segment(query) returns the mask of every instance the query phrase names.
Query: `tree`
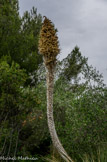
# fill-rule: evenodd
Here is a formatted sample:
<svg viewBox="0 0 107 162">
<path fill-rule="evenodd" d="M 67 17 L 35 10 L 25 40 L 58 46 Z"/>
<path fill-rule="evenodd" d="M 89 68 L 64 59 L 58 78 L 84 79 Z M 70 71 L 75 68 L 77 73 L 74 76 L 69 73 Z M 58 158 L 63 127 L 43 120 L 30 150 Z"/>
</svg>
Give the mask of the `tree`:
<svg viewBox="0 0 107 162">
<path fill-rule="evenodd" d="M 14 154 L 16 154 L 18 138 L 19 133 L 22 126 L 22 122 L 28 112 L 28 110 L 26 109 L 24 109 L 23 101 L 24 97 L 23 98 L 22 88 L 25 82 L 27 77 L 25 71 L 20 69 L 18 64 L 15 64 L 14 61 L 10 67 L 6 61 L 2 61 L 1 63 L 0 61 L 0 110 L 1 114 L 0 119 L 0 132 L 1 136 L 0 141 L 1 145 L 0 146 L 0 154 L 3 155 L 8 155 L 6 156 L 12 155 L 12 151 L 13 151 L 15 151 Z M 15 149 L 15 150 L 13 149 L 14 147 Z M 11 152 L 11 148 L 12 150 Z"/>
<path fill-rule="evenodd" d="M 27 84 L 30 84 L 32 81 L 32 76 L 33 74 L 34 85 L 37 81 L 36 72 L 38 68 L 38 67 L 42 62 L 42 57 L 39 55 L 38 50 L 38 44 L 39 34 L 41 26 L 42 18 L 40 14 L 37 14 L 37 9 L 36 9 L 33 7 L 30 13 L 27 10 L 21 18 L 19 14 L 18 0 L 11 0 L 11 4 L 9 0 L 4 1 L 0 0 L 1 4 L 0 11 L 0 58 L 7 56 L 11 59 L 7 60 L 10 65 L 12 62 L 13 61 L 19 64 L 21 69 L 25 69 L 27 74 L 29 75 L 29 79 L 27 79 Z"/>
<path fill-rule="evenodd" d="M 82 56 L 80 51 L 79 50 L 78 46 L 76 46 L 72 51 L 66 58 L 61 61 L 61 63 L 63 67 L 62 72 L 61 70 L 60 76 L 63 76 L 67 79 L 65 80 L 72 81 L 70 80 L 78 77 L 78 76 L 81 72 L 84 66 L 87 65 L 87 61 L 88 59 Z"/>
<path fill-rule="evenodd" d="M 53 95 L 54 77 L 54 73 L 56 62 L 56 57 L 58 54 L 60 50 L 59 49 L 58 38 L 56 34 L 56 30 L 55 30 L 53 25 L 51 21 L 45 17 L 42 28 L 40 33 L 39 48 L 40 53 L 43 55 L 45 65 L 47 72 L 47 113 L 48 125 L 50 133 L 53 143 L 54 146 L 57 150 L 63 159 L 67 161 L 72 161 L 70 157 L 67 154 L 59 140 L 59 139 L 56 132 L 55 127 L 53 115 Z"/>
<path fill-rule="evenodd" d="M 38 97 L 37 94 L 39 94 L 40 87 L 38 87 L 38 89 L 27 87 L 24 86 L 26 81 L 27 77 L 25 70 L 20 69 L 19 65 L 13 62 L 11 66 L 5 61 L 0 60 L 0 113 L 1 111 L 0 120 L 0 155 L 9 156 L 14 157 L 12 156 L 21 155 L 19 156 L 25 155 L 27 156 L 28 151 L 29 146 L 29 142 L 31 145 L 32 142 L 32 148 L 29 149 L 29 150 L 33 150 L 35 147 L 39 147 L 43 140 L 45 141 L 47 139 L 48 135 L 47 127 L 46 122 L 46 116 L 44 112 L 44 108 L 40 109 L 42 108 L 44 103 L 41 105 L 39 100 L 40 94 Z M 33 153 L 29 151 L 31 156 L 32 154 Z M 23 150 L 25 148 L 26 152 Z M 42 136 L 41 134 L 42 131 Z M 34 142 L 35 139 L 35 144 Z"/>
<path fill-rule="evenodd" d="M 37 81 L 37 77 L 36 72 L 39 66 L 42 62 L 42 56 L 39 55 L 38 48 L 38 44 L 39 34 L 41 26 L 42 18 L 40 14 L 37 14 L 37 9 L 33 8 L 30 13 L 26 11 L 22 17 L 20 17 L 19 12 L 18 0 L 0 0 L 0 110 L 1 114 L 0 119 L 1 124 L 0 125 L 0 136 L 1 134 L 0 143 L 0 151 L 1 155 L 6 154 L 13 156 L 15 145 L 18 145 L 16 139 L 20 138 L 19 141 L 19 152 L 20 148 L 20 142 L 22 147 L 22 142 L 20 137 L 20 133 L 24 134 L 23 126 L 26 118 L 30 115 L 31 111 L 38 108 L 38 103 L 36 106 L 36 94 L 32 92 L 32 90 L 27 85 L 31 86 L 33 81 L 33 85 L 35 85 Z"/>
<path fill-rule="evenodd" d="M 75 62 L 73 62 L 73 58 L 72 55 L 74 50 L 58 65 L 59 71 L 57 75 L 55 84 L 54 101 L 55 112 L 56 122 L 56 129 L 59 133 L 59 136 L 63 142 L 64 147 L 73 158 L 78 157 L 78 161 L 81 161 L 79 157 L 86 153 L 90 155 L 92 152 L 96 158 L 96 153 L 100 147 L 101 151 L 107 141 L 106 138 L 106 133 L 107 125 L 105 121 L 106 119 L 106 114 L 107 110 L 106 105 L 107 100 L 106 91 L 106 87 L 103 82 L 103 78 L 101 74 L 96 69 L 91 66 L 88 65 L 88 59 L 85 58 L 86 61 L 84 63 L 78 71 L 77 70 L 79 63 Z M 76 60 L 80 60 L 80 55 L 79 57 L 78 52 L 75 56 Z M 84 58 L 81 54 L 81 61 Z M 76 68 L 72 71 L 72 66 Z M 77 75 L 74 74 L 76 73 Z"/>
</svg>

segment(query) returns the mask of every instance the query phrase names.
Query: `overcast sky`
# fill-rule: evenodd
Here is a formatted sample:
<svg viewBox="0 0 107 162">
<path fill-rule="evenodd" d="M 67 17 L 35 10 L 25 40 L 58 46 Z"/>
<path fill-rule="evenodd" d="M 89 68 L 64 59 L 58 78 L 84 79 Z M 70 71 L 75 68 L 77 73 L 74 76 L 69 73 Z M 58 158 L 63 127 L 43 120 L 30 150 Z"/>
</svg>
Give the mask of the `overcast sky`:
<svg viewBox="0 0 107 162">
<path fill-rule="evenodd" d="M 60 45 L 61 50 L 60 59 L 67 57 L 67 56 L 72 50 L 76 45 L 80 48 L 82 55 L 89 58 L 89 64 L 92 64 L 94 68 L 95 67 L 102 73 L 103 73 L 105 83 L 107 84 L 107 0 L 19 0 L 20 12 L 21 16 L 25 10 L 28 10 L 29 12 L 34 5 L 37 9 L 38 13 L 39 13 L 43 16 L 47 16 L 54 23 L 56 28 L 58 29 L 58 33 Z"/>
</svg>

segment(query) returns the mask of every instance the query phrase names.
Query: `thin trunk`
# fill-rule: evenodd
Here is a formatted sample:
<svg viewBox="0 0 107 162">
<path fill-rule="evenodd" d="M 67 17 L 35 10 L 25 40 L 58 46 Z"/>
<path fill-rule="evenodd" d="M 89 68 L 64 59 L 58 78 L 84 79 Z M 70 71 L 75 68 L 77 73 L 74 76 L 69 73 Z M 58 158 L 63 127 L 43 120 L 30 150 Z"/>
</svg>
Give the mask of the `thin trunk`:
<svg viewBox="0 0 107 162">
<path fill-rule="evenodd" d="M 4 142 L 2 149 L 0 153 L 1 156 L 2 154 L 2 153 L 4 150 L 6 143 L 8 135 L 7 137 L 6 135 Z"/>
<path fill-rule="evenodd" d="M 2 121 L 5 122 L 8 116 L 9 112 L 8 112 L 5 117 L 4 121 Z M 2 134 L 3 125 L 1 126 L 1 130 L 0 134 Z M 2 122 L 1 122 L 1 123 L 2 123 Z"/>
<path fill-rule="evenodd" d="M 15 148 L 14 157 L 16 156 L 17 149 L 19 136 L 20 129 L 18 129 L 18 134 L 16 140 L 16 144 Z"/>
<path fill-rule="evenodd" d="M 71 159 L 67 154 L 62 145 L 61 142 L 60 142 L 55 129 L 55 125 L 53 115 L 53 96 L 54 80 L 54 69 L 50 67 L 47 67 L 47 113 L 48 125 L 50 133 L 54 147 L 55 147 L 63 159 L 67 162 L 73 162 L 73 160 L 71 160 Z"/>
<path fill-rule="evenodd" d="M 11 149 L 12 143 L 12 138 L 14 129 L 12 128 L 10 136 L 10 142 L 8 151 L 7 156 L 8 157 L 9 157 Z M 8 160 L 7 159 L 7 161 L 8 161 Z"/>
</svg>

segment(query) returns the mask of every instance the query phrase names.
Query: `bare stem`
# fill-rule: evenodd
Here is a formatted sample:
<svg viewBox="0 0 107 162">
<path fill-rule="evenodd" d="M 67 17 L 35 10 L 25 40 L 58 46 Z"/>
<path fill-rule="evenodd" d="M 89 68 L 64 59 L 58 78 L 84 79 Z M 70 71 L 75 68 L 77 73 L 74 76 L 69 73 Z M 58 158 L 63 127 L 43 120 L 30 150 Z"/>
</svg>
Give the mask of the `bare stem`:
<svg viewBox="0 0 107 162">
<path fill-rule="evenodd" d="M 66 162 L 73 162 L 73 160 L 71 160 L 71 159 L 67 154 L 62 145 L 58 137 L 56 132 L 54 120 L 53 115 L 53 96 L 54 80 L 54 68 L 53 68 L 49 66 L 47 68 L 47 113 L 48 125 L 50 133 L 52 140 L 54 146 L 61 156 Z"/>
</svg>

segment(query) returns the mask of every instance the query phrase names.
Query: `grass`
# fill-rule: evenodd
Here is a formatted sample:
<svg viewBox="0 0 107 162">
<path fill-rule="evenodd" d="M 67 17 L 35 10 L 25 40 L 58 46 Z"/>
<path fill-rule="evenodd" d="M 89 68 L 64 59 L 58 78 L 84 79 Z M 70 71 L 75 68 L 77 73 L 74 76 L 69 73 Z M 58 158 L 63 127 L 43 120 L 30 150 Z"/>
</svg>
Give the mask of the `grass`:
<svg viewBox="0 0 107 162">
<path fill-rule="evenodd" d="M 82 156 L 80 155 L 81 162 L 107 162 L 107 145 L 106 147 L 100 148 L 97 149 L 96 154 L 94 153 L 89 154 L 91 155 L 87 154 L 83 154 Z M 56 154 L 51 154 L 49 155 L 47 156 L 49 157 L 45 157 L 41 158 L 45 160 L 42 161 L 47 162 L 65 162 L 62 160 L 61 159 L 57 154 L 55 155 Z M 75 156 L 74 162 L 80 162 L 80 161 L 76 159 L 76 158 Z"/>
</svg>

